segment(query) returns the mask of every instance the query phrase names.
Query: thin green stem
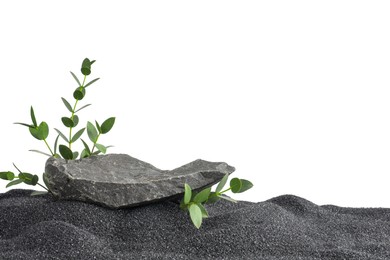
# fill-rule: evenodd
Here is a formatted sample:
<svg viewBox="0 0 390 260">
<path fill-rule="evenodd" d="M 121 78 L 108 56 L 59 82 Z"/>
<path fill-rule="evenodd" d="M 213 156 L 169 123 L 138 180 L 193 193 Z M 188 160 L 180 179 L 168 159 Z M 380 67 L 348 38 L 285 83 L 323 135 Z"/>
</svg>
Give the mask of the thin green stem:
<svg viewBox="0 0 390 260">
<path fill-rule="evenodd" d="M 219 192 L 219 194 L 221 194 L 230 190 L 231 190 L 231 187 L 223 191 Z"/>
<path fill-rule="evenodd" d="M 96 141 L 95 141 L 91 151 L 91 155 L 94 151 L 94 149 L 99 138 L 101 134 L 99 133 L 97 137 Z"/>
<path fill-rule="evenodd" d="M 78 102 L 77 98 L 75 104 L 76 105 L 74 105 L 71 116 L 71 120 L 73 121 L 74 116 L 76 108 Z M 71 149 L 71 147 L 72 141 L 71 143 L 72 135 L 72 128 L 74 127 L 70 127 L 69 136 L 69 149 Z"/>
<path fill-rule="evenodd" d="M 79 100 L 77 98 L 73 108 L 71 116 L 71 120 L 73 121 L 74 115 L 76 110 L 76 106 L 77 106 Z M 70 127 L 69 134 L 69 149 L 71 149 L 71 144 L 72 144 L 71 140 L 72 138 L 72 128 L 74 127 Z M 86 77 L 86 75 L 84 75 L 84 79 L 82 84 L 81 87 L 83 87 L 85 83 Z"/>
<path fill-rule="evenodd" d="M 37 184 L 49 192 L 50 192 L 48 189 L 39 183 L 37 183 Z"/>
<path fill-rule="evenodd" d="M 86 78 L 86 75 L 84 75 L 84 79 L 82 85 L 83 88 Z"/>
<path fill-rule="evenodd" d="M 46 140 L 47 139 L 43 139 L 43 140 L 48 148 L 51 154 L 54 156 L 54 154 L 52 150 L 48 144 Z"/>
</svg>

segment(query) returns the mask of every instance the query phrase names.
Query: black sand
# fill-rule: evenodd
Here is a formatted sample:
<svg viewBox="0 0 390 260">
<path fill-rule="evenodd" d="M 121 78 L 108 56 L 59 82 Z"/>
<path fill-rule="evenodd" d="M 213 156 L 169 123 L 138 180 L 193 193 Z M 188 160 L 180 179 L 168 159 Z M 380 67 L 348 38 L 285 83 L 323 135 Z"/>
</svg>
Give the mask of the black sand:
<svg viewBox="0 0 390 260">
<path fill-rule="evenodd" d="M 343 208 L 335 206 L 318 206 L 304 199 L 290 195 L 279 196 L 264 202 L 256 203 L 240 201 L 237 205 L 223 200 L 207 206 L 211 218 L 205 219 L 200 230 L 195 229 L 188 216 L 174 202 L 168 201 L 130 209 L 112 210 L 81 202 L 63 201 L 53 201 L 49 195 L 30 197 L 31 190 L 14 189 L 0 195 L 0 259 L 90 259 L 270 259 L 390 259 L 390 209 L 382 208 Z"/>
</svg>

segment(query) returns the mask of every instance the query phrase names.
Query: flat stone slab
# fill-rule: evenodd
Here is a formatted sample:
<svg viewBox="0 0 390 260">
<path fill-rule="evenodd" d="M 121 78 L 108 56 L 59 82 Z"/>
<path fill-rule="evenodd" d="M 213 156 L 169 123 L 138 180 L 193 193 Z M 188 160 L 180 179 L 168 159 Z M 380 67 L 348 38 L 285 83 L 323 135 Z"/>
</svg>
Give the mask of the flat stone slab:
<svg viewBox="0 0 390 260">
<path fill-rule="evenodd" d="M 193 190 L 197 191 L 213 185 L 219 182 L 225 174 L 231 174 L 236 169 L 223 162 L 210 162 L 199 159 L 182 166 L 173 170 L 161 170 L 150 164 L 137 159 L 125 154 L 109 154 L 95 156 L 78 160 L 71 160 L 57 159 L 52 157 L 47 160 L 45 170 L 45 175 L 48 187 L 58 199 L 71 200 L 76 200 L 95 203 L 101 205 L 111 208 L 118 208 L 131 207 L 163 200 L 168 200 L 178 198 L 184 195 L 184 183 L 188 183 Z"/>
</svg>

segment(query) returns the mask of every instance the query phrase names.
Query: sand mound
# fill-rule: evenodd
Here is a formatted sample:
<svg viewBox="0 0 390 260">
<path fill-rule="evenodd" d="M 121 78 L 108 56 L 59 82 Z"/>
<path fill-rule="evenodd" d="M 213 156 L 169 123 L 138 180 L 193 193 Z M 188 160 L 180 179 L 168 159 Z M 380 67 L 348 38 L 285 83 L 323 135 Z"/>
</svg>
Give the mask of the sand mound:
<svg viewBox="0 0 390 260">
<path fill-rule="evenodd" d="M 291 195 L 284 195 L 262 202 L 256 203 L 241 201 L 236 204 L 222 200 L 214 204 L 206 205 L 210 218 L 205 219 L 199 231 L 195 228 L 186 214 L 179 209 L 177 202 L 171 201 L 162 202 L 130 209 L 113 210 L 90 204 L 74 201 L 54 201 L 50 195 L 29 196 L 32 190 L 14 189 L 0 195 L 0 259 L 105 259 L 266 259 L 390 259 L 390 209 L 380 208 L 343 208 L 331 205 L 319 206 L 301 198 Z"/>
</svg>

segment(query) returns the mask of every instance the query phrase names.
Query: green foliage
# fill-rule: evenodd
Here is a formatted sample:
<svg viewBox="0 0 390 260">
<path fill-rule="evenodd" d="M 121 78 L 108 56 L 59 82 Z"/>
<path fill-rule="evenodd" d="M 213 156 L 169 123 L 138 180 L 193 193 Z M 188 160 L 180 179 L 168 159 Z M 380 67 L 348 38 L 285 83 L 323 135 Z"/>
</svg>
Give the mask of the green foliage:
<svg viewBox="0 0 390 260">
<path fill-rule="evenodd" d="M 224 199 L 236 203 L 237 201 L 221 194 L 230 190 L 234 193 L 240 193 L 250 189 L 254 186 L 250 181 L 242 179 L 235 178 L 230 181 L 230 187 L 222 192 L 222 190 L 226 183 L 229 176 L 227 173 L 221 180 L 217 186 L 216 190 L 213 192 L 211 192 L 211 187 L 206 188 L 202 190 L 195 194 L 187 183 L 184 184 L 184 194 L 183 198 L 180 203 L 180 208 L 185 211 L 189 212 L 191 220 L 195 227 L 199 229 L 202 223 L 202 219 L 209 217 L 208 213 L 206 209 L 202 203 L 209 204 L 217 202 L 220 199 Z"/>
<path fill-rule="evenodd" d="M 85 84 L 87 76 L 91 74 L 92 70 L 92 64 L 96 61 L 86 58 L 82 61 L 81 68 L 81 72 L 83 76 L 82 82 L 73 72 L 70 72 L 77 84 L 77 88 L 73 91 L 74 105 L 62 96 L 61 100 L 70 116 L 64 116 L 60 118 L 62 123 L 70 134 L 65 134 L 55 127 L 54 129 L 57 133 L 53 148 L 48 145 L 47 139 L 49 135 L 49 125 L 44 121 L 38 122 L 33 106 L 30 107 L 30 113 L 31 123 L 14 123 L 27 127 L 31 135 L 36 139 L 44 142 L 49 151 L 49 153 L 34 149 L 28 150 L 47 156 L 52 156 L 56 158 L 62 158 L 66 160 L 74 160 L 78 158 L 84 158 L 102 153 L 106 153 L 108 148 L 113 146 L 106 146 L 100 143 L 97 143 L 100 136 L 109 132 L 112 128 L 115 122 L 115 117 L 111 117 L 104 121 L 101 127 L 96 121 L 96 127 L 88 121 L 86 126 L 78 130 L 75 130 L 79 123 L 79 117 L 77 113 L 92 104 L 87 104 L 79 108 L 77 106 L 81 100 L 85 99 L 86 93 L 86 88 L 90 86 L 100 79 L 98 77 Z M 21 183 L 32 185 L 38 184 L 38 176 L 27 173 L 21 173 L 16 177 L 11 171 L 0 172 L 0 178 L 9 181 L 7 187 Z M 84 148 L 81 152 L 76 151 L 72 151 L 72 144 L 80 139 L 83 144 Z M 90 149 L 87 143 L 81 138 L 87 128 L 88 136 L 92 143 L 92 149 Z M 59 144 L 59 137 L 67 144 Z M 48 187 L 44 174 L 43 176 L 44 183 Z M 38 192 L 31 195 L 38 195 Z"/>
</svg>

